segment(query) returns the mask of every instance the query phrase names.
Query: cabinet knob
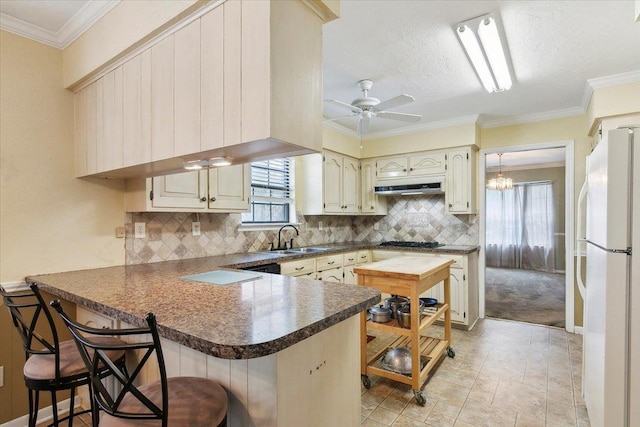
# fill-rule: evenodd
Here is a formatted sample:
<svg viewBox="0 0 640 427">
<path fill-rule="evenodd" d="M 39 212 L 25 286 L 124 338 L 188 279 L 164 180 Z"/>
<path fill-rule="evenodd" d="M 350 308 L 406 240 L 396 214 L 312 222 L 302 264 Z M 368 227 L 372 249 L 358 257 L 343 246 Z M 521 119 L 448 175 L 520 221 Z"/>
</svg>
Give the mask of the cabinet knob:
<svg viewBox="0 0 640 427">
<path fill-rule="evenodd" d="M 451 202 L 448 206 L 449 206 L 450 209 L 452 206 Z"/>
<path fill-rule="evenodd" d="M 409 168 L 409 171 L 413 171 L 415 169 L 413 168 Z"/>
<path fill-rule="evenodd" d="M 211 197 L 210 200 L 211 202 L 215 202 L 216 200 L 216 198 L 215 197 Z"/>
<path fill-rule="evenodd" d="M 205 197 L 203 197 L 199 200 L 202 202 L 206 202 L 207 200 L 207 198 Z"/>
<path fill-rule="evenodd" d="M 372 206 L 369 208 L 373 210 L 374 208 L 374 206 Z"/>
<path fill-rule="evenodd" d="M 408 169 L 404 168 L 403 171 L 406 172 L 407 170 Z"/>
</svg>

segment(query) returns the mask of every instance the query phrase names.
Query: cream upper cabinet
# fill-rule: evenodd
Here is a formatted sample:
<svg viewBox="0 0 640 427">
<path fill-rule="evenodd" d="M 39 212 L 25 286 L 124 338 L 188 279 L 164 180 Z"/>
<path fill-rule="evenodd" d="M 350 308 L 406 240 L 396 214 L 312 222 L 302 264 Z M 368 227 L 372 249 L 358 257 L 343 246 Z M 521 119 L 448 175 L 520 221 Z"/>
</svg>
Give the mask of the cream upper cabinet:
<svg viewBox="0 0 640 427">
<path fill-rule="evenodd" d="M 446 166 L 445 152 L 431 152 L 429 153 L 422 153 L 409 156 L 408 161 L 409 165 L 408 176 L 441 175 L 445 174 Z"/>
<path fill-rule="evenodd" d="M 227 211 L 245 211 L 249 210 L 250 206 L 249 196 L 250 192 L 250 166 L 238 165 L 233 166 L 223 167 L 209 170 L 209 183 L 208 187 L 209 191 L 208 195 L 209 199 L 208 204 L 209 209 Z"/>
<path fill-rule="evenodd" d="M 405 155 L 404 157 L 382 158 L 377 160 L 377 179 L 381 180 L 386 179 L 390 179 L 406 177 L 408 172 L 408 159 Z"/>
<path fill-rule="evenodd" d="M 360 169 L 358 160 L 347 156 L 329 151 L 325 151 L 321 154 L 315 154 L 296 157 L 296 186 L 298 190 L 296 194 L 296 200 L 297 208 L 305 214 L 313 215 L 326 214 L 346 214 L 357 215 L 359 211 Z M 319 193 L 323 197 L 318 197 Z"/>
<path fill-rule="evenodd" d="M 186 25 L 164 35 L 112 69 L 107 69 L 94 81 L 76 92 L 75 109 L 76 175 L 127 178 L 180 170 L 184 161 L 224 156 L 232 157 L 236 163 L 247 163 L 256 158 L 293 156 L 320 151 L 322 147 L 322 18 L 310 11 L 306 1 L 256 1 L 241 0 L 224 2 L 197 18 L 185 18 Z M 358 207 L 356 192 L 347 204 Z"/>
<path fill-rule="evenodd" d="M 475 150 L 471 147 L 465 147 L 448 151 L 447 156 L 447 169 L 445 195 L 445 203 L 447 212 L 455 214 L 471 214 L 475 213 L 476 209 L 475 197 L 476 193 L 475 184 Z"/>
<path fill-rule="evenodd" d="M 250 166 L 239 165 L 225 167 L 206 170 L 186 172 L 149 178 L 130 179 L 126 181 L 125 206 L 126 212 L 162 211 L 171 212 L 241 212 L 249 210 L 250 206 L 249 196 L 250 192 Z"/>
<path fill-rule="evenodd" d="M 361 160 L 360 172 L 361 188 L 360 194 L 361 198 L 360 205 L 361 214 L 383 215 L 387 215 L 387 201 L 385 197 L 379 197 L 374 193 L 374 189 L 376 181 L 376 159 Z"/>
</svg>

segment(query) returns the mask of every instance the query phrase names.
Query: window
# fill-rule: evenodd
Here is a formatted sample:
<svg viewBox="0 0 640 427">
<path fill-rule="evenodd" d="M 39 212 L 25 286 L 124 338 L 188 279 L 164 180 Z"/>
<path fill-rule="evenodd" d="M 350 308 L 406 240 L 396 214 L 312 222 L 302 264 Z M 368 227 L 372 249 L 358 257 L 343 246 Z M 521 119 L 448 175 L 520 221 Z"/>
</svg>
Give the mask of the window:
<svg viewBox="0 0 640 427">
<path fill-rule="evenodd" d="M 292 221 L 295 216 L 293 202 L 292 162 L 286 158 L 255 162 L 251 163 L 251 205 L 250 212 L 241 214 L 243 223 L 287 223 Z"/>
</svg>

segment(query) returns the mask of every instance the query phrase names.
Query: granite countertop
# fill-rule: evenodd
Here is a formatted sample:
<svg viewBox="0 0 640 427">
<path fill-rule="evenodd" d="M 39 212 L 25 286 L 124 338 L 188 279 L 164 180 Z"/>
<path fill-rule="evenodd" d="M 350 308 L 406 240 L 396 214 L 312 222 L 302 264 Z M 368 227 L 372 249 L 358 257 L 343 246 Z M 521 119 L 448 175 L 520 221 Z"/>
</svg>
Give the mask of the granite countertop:
<svg viewBox="0 0 640 427">
<path fill-rule="evenodd" d="M 227 359 L 248 359 L 273 354 L 357 314 L 380 301 L 380 292 L 370 288 L 262 273 L 259 279 L 223 286 L 180 280 L 182 276 L 212 271 L 231 262 L 246 263 L 265 261 L 265 254 L 240 254 L 140 265 L 114 267 L 32 276 L 26 278 L 27 283 L 35 283 L 47 292 L 98 312 L 136 326 L 146 326 L 144 316 L 149 312 L 156 313 L 161 336 L 212 356 Z"/>
<path fill-rule="evenodd" d="M 277 352 L 344 320 L 379 302 L 380 294 L 376 289 L 263 273 L 259 279 L 223 286 L 181 280 L 180 277 L 225 268 L 238 269 L 358 250 L 375 249 L 410 252 L 469 254 L 478 250 L 478 246 L 445 246 L 427 249 L 380 246 L 376 243 L 346 242 L 313 246 L 325 248 L 322 252 L 296 254 L 286 254 L 274 252 L 253 252 L 139 265 L 123 266 L 32 276 L 26 278 L 27 283 L 36 283 L 44 290 L 59 297 L 136 326 L 145 326 L 144 317 L 149 312 L 155 312 L 158 318 L 159 332 L 164 337 L 212 356 L 228 359 L 245 359 L 264 356 Z"/>
</svg>

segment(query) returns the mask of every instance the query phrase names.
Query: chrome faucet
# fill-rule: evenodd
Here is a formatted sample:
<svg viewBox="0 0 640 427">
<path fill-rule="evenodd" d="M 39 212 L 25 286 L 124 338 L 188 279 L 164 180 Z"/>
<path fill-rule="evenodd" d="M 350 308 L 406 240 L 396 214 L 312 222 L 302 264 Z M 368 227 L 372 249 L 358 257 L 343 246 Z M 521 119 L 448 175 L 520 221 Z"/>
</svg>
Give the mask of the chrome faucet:
<svg viewBox="0 0 640 427">
<path fill-rule="evenodd" d="M 293 228 L 296 232 L 296 235 L 300 236 L 299 235 L 299 230 L 294 226 L 290 224 L 286 224 L 279 229 L 278 234 L 278 244 L 277 248 L 273 248 L 273 245 L 271 245 L 271 250 L 274 250 L 287 249 L 287 245 L 286 241 L 284 247 L 282 247 L 281 242 L 281 233 L 284 228 L 289 227 Z M 290 241 L 290 246 L 292 249 L 293 245 L 293 237 Z"/>
</svg>

